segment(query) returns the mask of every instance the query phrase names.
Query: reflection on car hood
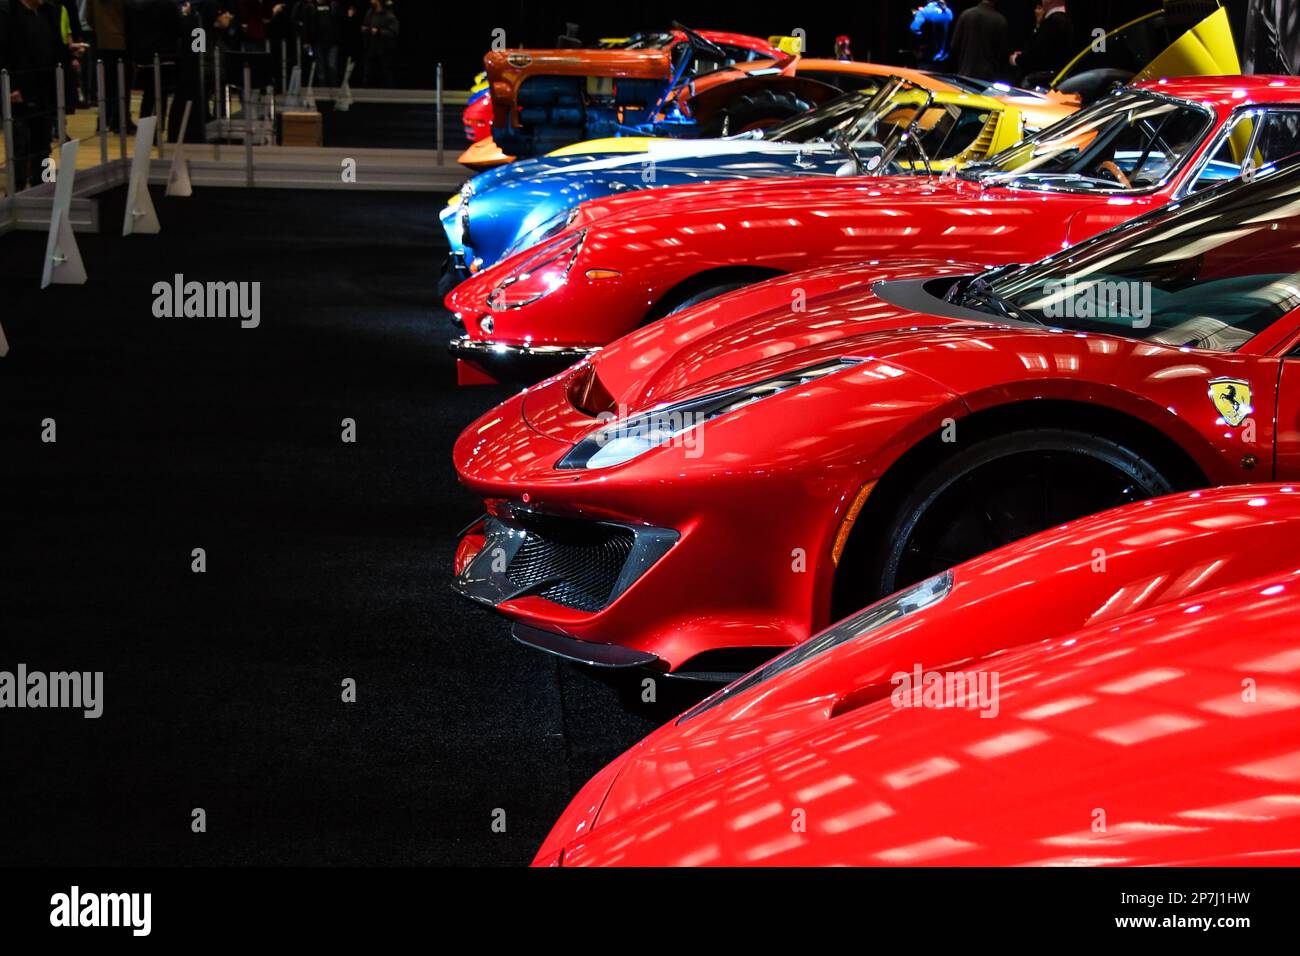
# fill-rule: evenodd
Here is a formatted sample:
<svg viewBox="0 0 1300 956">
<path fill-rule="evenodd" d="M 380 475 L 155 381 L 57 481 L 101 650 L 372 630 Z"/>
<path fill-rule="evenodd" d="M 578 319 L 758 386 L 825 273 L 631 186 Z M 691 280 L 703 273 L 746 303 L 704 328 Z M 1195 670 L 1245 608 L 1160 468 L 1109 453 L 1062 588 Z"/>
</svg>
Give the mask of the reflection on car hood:
<svg viewBox="0 0 1300 956">
<path fill-rule="evenodd" d="M 948 203 L 981 194 L 980 186 L 957 179 L 907 175 L 878 177 L 862 176 L 801 178 L 785 177 L 754 182 L 746 181 L 684 185 L 594 200 L 583 205 L 588 220 L 601 219 L 602 227 L 636 225 L 644 237 L 659 228 L 669 233 L 693 221 L 704 221 L 707 217 L 721 215 L 741 224 L 745 218 L 780 216 L 784 212 L 830 217 L 859 213 L 864 203 L 883 201 L 937 202 Z"/>
<path fill-rule="evenodd" d="M 887 853 L 901 846 L 925 846 L 926 826 L 960 840 L 940 862 L 961 862 L 957 850 L 982 851 L 982 862 L 1043 863 L 1089 852 L 1059 837 L 1063 820 L 1078 820 L 1069 830 L 1088 835 L 1088 813 L 1079 816 L 1077 787 L 1050 770 L 1065 759 L 1099 788 L 1088 806 L 1148 778 L 1180 779 L 1169 812 L 1188 810 L 1189 778 L 1217 781 L 1204 803 L 1228 802 L 1252 782 L 1230 768 L 1295 750 L 1296 740 L 1275 741 L 1298 696 L 1289 678 L 1272 680 L 1272 708 L 1243 706 L 1238 669 L 1294 650 L 1295 570 L 1284 543 L 1300 529 L 1300 493 L 1271 487 L 1196 492 L 1138 504 L 1063 526 L 959 566 L 954 593 L 925 612 L 840 647 L 692 719 L 658 729 L 617 762 L 592 835 L 571 845 L 565 863 L 709 862 L 710 845 L 723 862 L 756 861 L 807 848 L 807 840 L 788 842 L 791 807 L 808 807 L 809 834 L 820 838 L 824 859 L 785 862 L 847 862 L 931 862 Z M 892 676 L 919 667 L 997 670 L 1001 681 L 998 721 L 968 710 L 901 711 L 891 703 Z M 1198 734 L 1243 745 L 1188 753 L 1192 739 L 1144 729 L 1176 715 Z M 1121 839 L 1098 848 L 1097 862 L 1139 862 L 1161 846 Z M 1094 573 L 1089 556 L 1095 547 L 1126 556 L 1105 574 Z M 987 812 L 1013 792 L 1021 808 L 1009 814 Z M 1207 860 L 1239 853 L 1206 843 L 1196 848 Z M 1132 773 L 1114 771 L 1114 763 L 1132 764 Z M 1029 569 L 1053 572 L 1035 581 Z"/>
<path fill-rule="evenodd" d="M 833 267 L 789 275 L 710 301 L 626 336 L 596 355 L 593 361 L 603 384 L 615 398 L 634 410 L 704 391 L 720 390 L 768 375 L 781 374 L 852 353 L 880 355 L 894 347 L 912 347 L 916 337 L 909 329 L 953 325 L 961 320 L 911 311 L 880 298 L 873 289 L 878 282 L 966 275 L 982 271 L 979 264 L 946 260 L 911 260 L 884 265 L 869 262 L 850 267 Z M 994 323 L 976 319 L 963 324 L 973 329 Z"/>
</svg>

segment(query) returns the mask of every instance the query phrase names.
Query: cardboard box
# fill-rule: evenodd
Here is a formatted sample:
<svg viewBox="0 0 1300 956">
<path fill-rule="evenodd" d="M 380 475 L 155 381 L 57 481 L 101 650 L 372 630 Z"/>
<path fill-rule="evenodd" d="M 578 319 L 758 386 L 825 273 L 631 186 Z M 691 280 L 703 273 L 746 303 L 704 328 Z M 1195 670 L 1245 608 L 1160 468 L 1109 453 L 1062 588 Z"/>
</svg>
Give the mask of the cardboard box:
<svg viewBox="0 0 1300 956">
<path fill-rule="evenodd" d="M 287 111 L 281 114 L 281 145 L 288 147 L 321 147 L 323 143 L 322 120 L 320 112 L 293 112 Z"/>
</svg>

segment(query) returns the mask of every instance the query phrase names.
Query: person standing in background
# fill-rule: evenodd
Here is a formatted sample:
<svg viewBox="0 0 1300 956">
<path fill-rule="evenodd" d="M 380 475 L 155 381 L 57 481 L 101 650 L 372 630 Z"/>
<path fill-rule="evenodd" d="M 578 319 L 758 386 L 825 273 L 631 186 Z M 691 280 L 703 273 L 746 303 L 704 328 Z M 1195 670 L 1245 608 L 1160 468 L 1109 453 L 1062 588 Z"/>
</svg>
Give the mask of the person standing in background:
<svg viewBox="0 0 1300 956">
<path fill-rule="evenodd" d="M 932 64 L 937 65 L 945 62 L 949 55 L 949 41 L 953 18 L 953 13 L 945 0 L 931 0 L 913 10 L 913 18 L 910 29 L 919 39 L 917 58 L 923 64 Z"/>
<path fill-rule="evenodd" d="M 365 74 L 365 85 L 378 88 L 392 88 L 395 84 L 395 71 L 399 23 L 392 10 L 390 0 L 370 0 L 371 9 L 367 12 L 362 29 L 362 38 L 364 46 Z"/>
<path fill-rule="evenodd" d="M 339 84 L 340 23 L 344 14 L 340 3 L 330 0 L 299 0 L 293 14 L 294 24 L 300 37 L 316 64 L 316 79 L 322 86 L 333 87 Z"/>
<path fill-rule="evenodd" d="M 61 40 L 60 19 L 61 6 L 40 0 L 0 0 L 0 68 L 10 72 L 14 146 L 13 166 L 17 191 L 42 183 L 43 163 L 49 157 L 57 110 L 55 68 L 62 61 L 66 48 Z"/>
<path fill-rule="evenodd" d="M 270 76 L 265 77 L 265 82 L 279 86 L 281 79 L 287 72 L 282 66 L 282 57 L 287 53 L 289 58 L 288 65 L 292 66 L 294 53 L 290 48 L 294 46 L 294 26 L 291 15 L 291 7 L 289 3 L 278 0 L 262 0 L 266 25 L 266 36 L 270 54 L 269 65 Z"/>
<path fill-rule="evenodd" d="M 1026 84 L 1048 85 L 1051 80 L 1078 52 L 1076 45 L 1073 22 L 1067 10 L 1065 0 L 1042 0 L 1035 12 L 1039 24 L 1028 47 L 1011 55 L 1010 63 L 1018 69 Z"/>
<path fill-rule="evenodd" d="M 84 37 L 79 10 L 76 0 L 53 0 L 58 9 L 60 21 L 60 38 L 63 51 L 62 61 L 64 68 L 64 100 L 65 110 L 68 115 L 72 115 L 83 102 L 80 95 L 81 77 L 84 72 L 83 61 L 89 49 Z"/>
<path fill-rule="evenodd" d="M 366 0 L 344 0 L 342 18 L 340 24 L 340 55 L 342 59 L 342 69 L 346 73 L 346 64 L 350 59 L 359 78 L 361 76 L 363 50 L 362 27 L 367 5 Z"/>
<path fill-rule="evenodd" d="M 957 73 L 989 81 L 1001 79 L 1006 71 L 1004 67 L 1008 54 L 1006 38 L 1008 34 L 1008 21 L 998 9 L 994 0 L 980 0 L 977 4 L 963 11 L 957 20 L 952 39 L 952 49 L 955 56 Z"/>
<path fill-rule="evenodd" d="M 155 115 L 155 85 L 153 71 L 153 61 L 156 54 L 165 65 L 163 71 L 164 82 L 170 77 L 170 64 L 174 62 L 179 36 L 179 9 L 173 0 L 131 0 L 127 7 L 128 32 L 131 58 L 137 73 L 142 79 L 141 86 L 143 93 L 140 111 L 141 117 Z M 159 112 L 166 113 L 166 91 Z"/>
<path fill-rule="evenodd" d="M 198 63 L 203 54 L 195 51 L 190 39 L 197 30 L 207 30 L 211 23 L 202 12 L 204 8 L 191 0 L 176 0 L 178 7 L 176 24 L 178 36 L 176 76 L 174 86 L 175 94 L 168 117 L 167 140 L 173 144 L 179 140 L 186 102 L 192 104 L 190 120 L 184 134 L 185 142 L 205 142 L 208 116 L 208 98 L 200 87 Z"/>
<path fill-rule="evenodd" d="M 851 61 L 853 58 L 850 45 L 850 37 L 847 35 L 840 35 L 835 38 L 834 53 L 835 59 L 841 61 Z"/>
<path fill-rule="evenodd" d="M 128 35 L 124 0 L 86 0 L 86 13 L 95 35 L 97 57 L 104 62 L 107 128 L 115 133 L 125 129 L 129 133 L 135 133 L 135 126 L 130 117 L 130 91 L 132 87 L 133 72 L 128 54 Z M 119 116 L 118 63 L 124 64 L 126 83 L 127 113 L 125 117 Z"/>
</svg>

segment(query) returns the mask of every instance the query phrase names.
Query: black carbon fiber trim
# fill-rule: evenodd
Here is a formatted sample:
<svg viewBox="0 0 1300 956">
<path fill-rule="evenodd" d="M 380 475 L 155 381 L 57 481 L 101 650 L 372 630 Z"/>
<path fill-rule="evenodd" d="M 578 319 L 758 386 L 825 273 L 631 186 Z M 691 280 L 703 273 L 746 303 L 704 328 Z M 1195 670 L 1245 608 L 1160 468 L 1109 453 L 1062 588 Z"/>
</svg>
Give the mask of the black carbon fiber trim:
<svg viewBox="0 0 1300 956">
<path fill-rule="evenodd" d="M 597 611 L 608 604 L 614 588 L 635 544 L 635 536 L 629 528 L 587 521 L 563 520 L 528 516 L 519 522 L 527 536 L 506 567 L 506 575 L 517 590 L 533 593 L 562 605 L 585 611 Z"/>
</svg>

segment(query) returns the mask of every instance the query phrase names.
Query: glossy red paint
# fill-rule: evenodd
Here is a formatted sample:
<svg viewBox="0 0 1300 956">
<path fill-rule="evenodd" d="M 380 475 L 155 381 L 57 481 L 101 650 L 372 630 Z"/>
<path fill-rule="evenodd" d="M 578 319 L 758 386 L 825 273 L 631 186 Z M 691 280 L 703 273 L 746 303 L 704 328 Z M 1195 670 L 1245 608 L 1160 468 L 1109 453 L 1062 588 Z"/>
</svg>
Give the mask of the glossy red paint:
<svg viewBox="0 0 1300 956">
<path fill-rule="evenodd" d="M 1172 78 L 1140 86 L 1205 106 L 1214 116 L 1200 143 L 1171 178 L 1155 190 L 1123 194 L 1052 192 L 925 177 L 774 179 L 645 190 L 585 203 L 569 230 L 584 233 L 583 245 L 565 281 L 552 292 L 526 305 L 493 310 L 487 297 L 534 254 L 527 249 L 459 285 L 446 299 L 447 307 L 462 317 L 469 338 L 513 347 L 548 346 L 595 349 L 635 329 L 667 307 L 675 295 L 710 277 L 751 280 L 829 264 L 909 256 L 969 260 L 988 265 L 1033 261 L 1167 203 L 1183 194 L 1201 156 L 1216 145 L 1216 133 L 1239 111 L 1256 104 L 1300 102 L 1300 79 L 1273 77 Z M 587 278 L 590 270 L 606 270 L 609 278 Z M 492 318 L 490 334 L 479 322 Z"/>
<path fill-rule="evenodd" d="M 508 617 L 583 641 L 616 644 L 655 656 L 674 670 L 703 651 L 740 647 L 784 647 L 801 641 L 829 621 L 837 567 L 832 557 L 836 535 L 860 490 L 887 475 L 904 454 L 952 423 L 996 406 L 1022 416 L 1032 403 L 1050 402 L 1064 420 L 1086 409 L 1105 409 L 1168 437 L 1211 485 L 1300 478 L 1300 381 L 1292 370 L 1277 393 L 1284 357 L 1300 330 L 1300 311 L 1288 315 L 1237 352 L 1179 349 L 1127 338 L 955 319 L 903 308 L 880 297 L 877 282 L 972 272 L 971 263 L 915 262 L 820 269 L 762 283 L 648 326 L 604 349 L 590 361 L 500 404 L 466 429 L 453 454 L 461 482 L 484 499 L 530 499 L 532 508 L 556 514 L 677 530 L 681 540 L 615 600 L 596 612 L 582 612 L 529 593 L 495 605 Z M 556 463 L 600 424 L 570 401 L 570 385 L 594 367 L 603 387 L 627 415 L 804 369 L 847 355 L 863 358 L 862 364 L 708 422 L 698 455 L 689 447 L 664 446 L 621 465 L 590 471 L 559 470 Z M 1244 378 L 1253 385 L 1254 434 L 1224 425 L 1207 392 L 1215 378 Z M 806 556 L 804 572 L 792 573 L 791 556 Z M 790 310 L 795 294 L 807 298 L 804 312 Z M 1274 422 L 1278 408 L 1291 410 L 1280 429 Z"/>
<path fill-rule="evenodd" d="M 955 568 L 951 593 L 937 603 L 840 644 L 687 720 L 666 724 L 601 771 L 579 792 L 539 851 L 534 865 L 1296 865 L 1300 860 L 1300 634 L 1294 626 L 1300 611 L 1300 491 L 1282 485 L 1194 492 L 1136 504 L 1031 537 Z M 983 674 L 990 696 L 943 708 L 903 706 L 898 675 L 924 672 Z"/>
</svg>

